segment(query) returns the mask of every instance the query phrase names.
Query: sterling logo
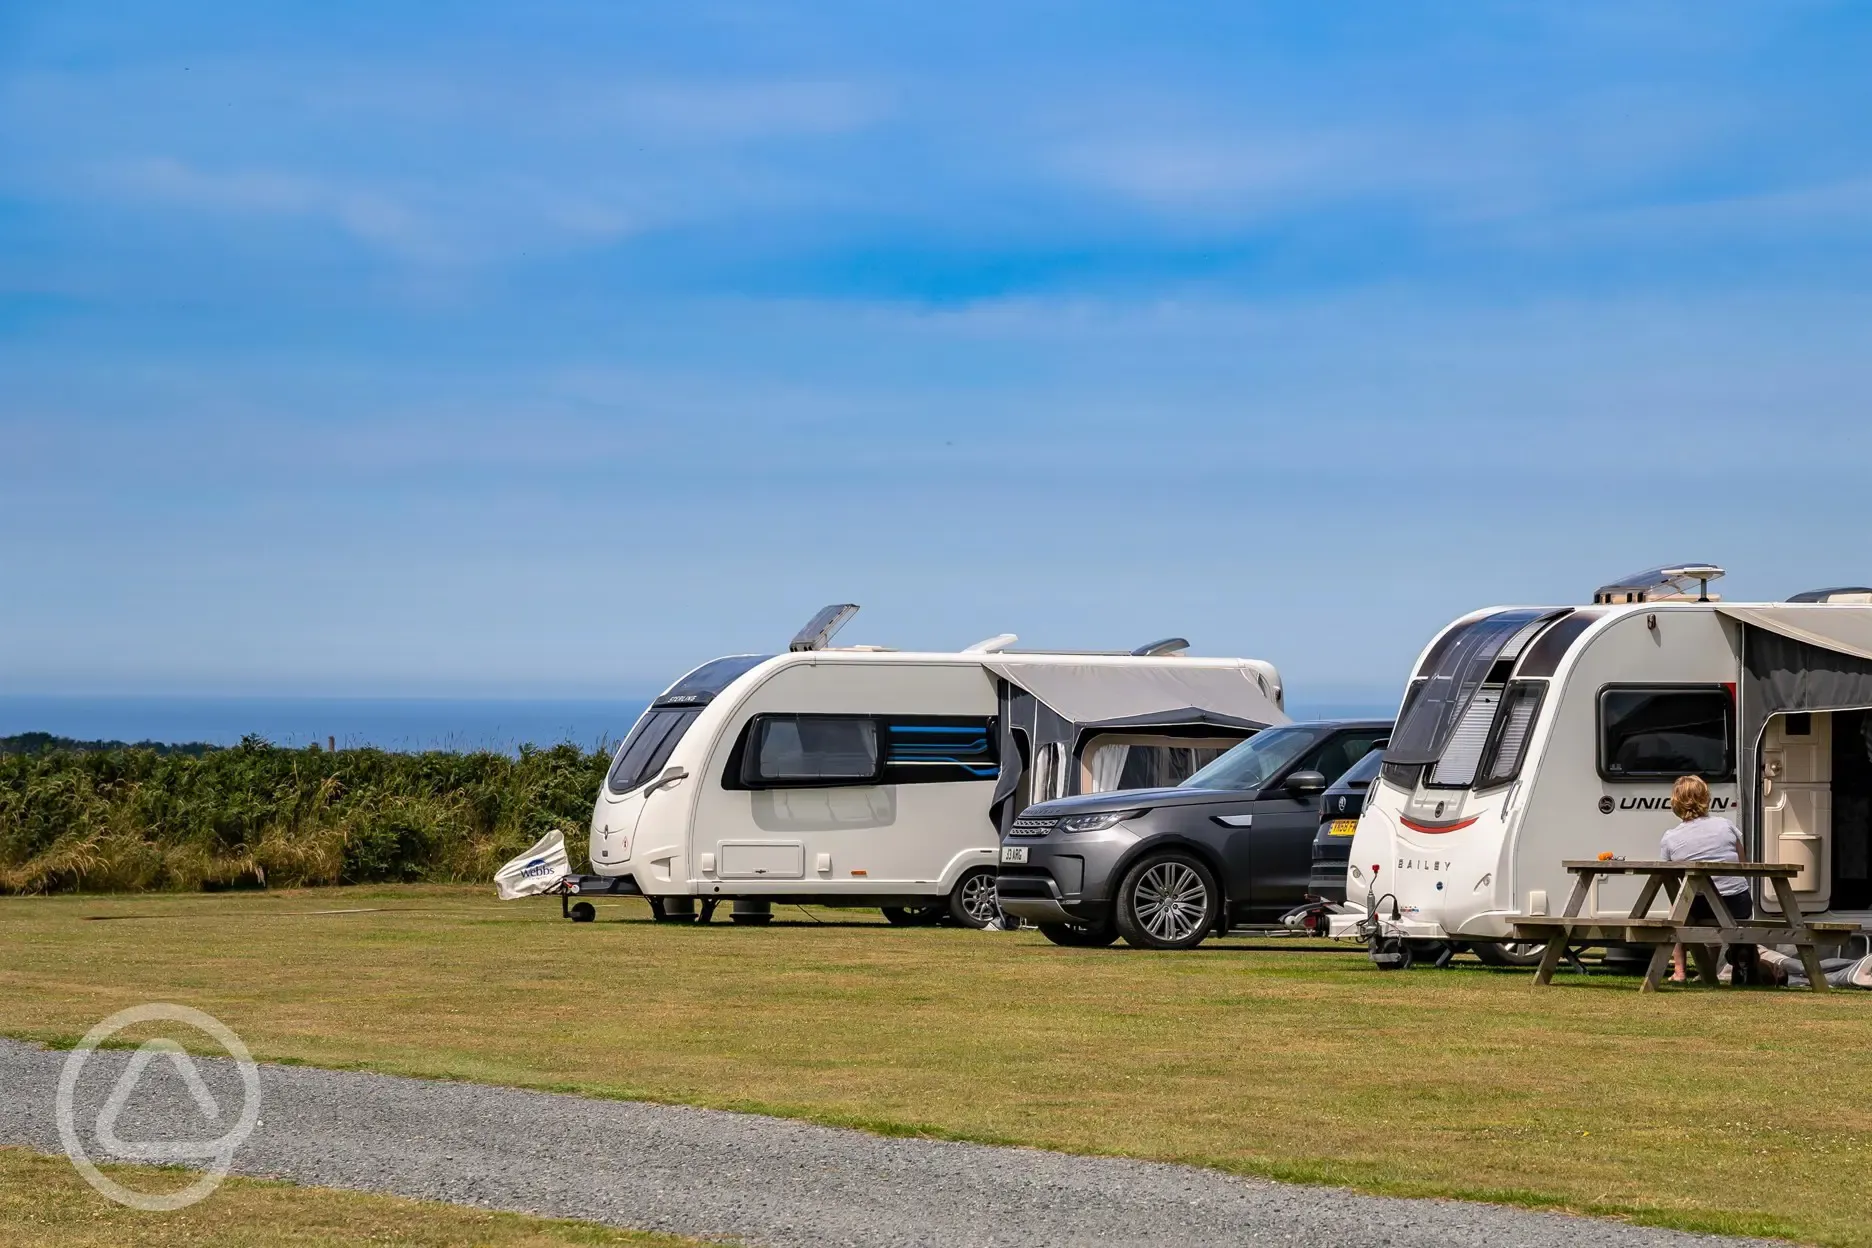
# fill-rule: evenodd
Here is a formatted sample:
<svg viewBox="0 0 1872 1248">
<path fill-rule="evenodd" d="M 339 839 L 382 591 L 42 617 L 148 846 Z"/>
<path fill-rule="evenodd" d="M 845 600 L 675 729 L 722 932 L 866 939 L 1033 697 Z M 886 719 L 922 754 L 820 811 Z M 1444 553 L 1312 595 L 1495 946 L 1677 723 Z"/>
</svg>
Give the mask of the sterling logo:
<svg viewBox="0 0 1872 1248">
<path fill-rule="evenodd" d="M 174 1004 L 154 1003 L 119 1011 L 96 1025 L 84 1036 L 64 1061 L 55 1097 L 55 1119 L 64 1148 L 73 1165 L 94 1189 L 114 1202 L 147 1212 L 167 1212 L 189 1207 L 212 1194 L 229 1172 L 234 1154 L 259 1124 L 260 1084 L 256 1063 L 239 1037 L 217 1019 L 199 1010 Z M 74 1101 L 81 1073 L 101 1043 L 131 1025 L 155 1021 L 178 1023 L 209 1036 L 233 1058 L 242 1083 L 242 1104 L 233 1125 L 217 1138 L 206 1140 L 124 1141 L 117 1134 L 118 1122 L 143 1075 L 160 1059 L 168 1061 L 206 1121 L 217 1126 L 225 1120 L 222 1109 L 187 1052 L 172 1038 L 146 1040 L 130 1057 L 92 1126 L 101 1151 L 117 1159 L 171 1164 L 206 1161 L 206 1173 L 179 1191 L 155 1194 L 131 1190 L 102 1173 L 91 1159 L 78 1132 Z"/>
</svg>

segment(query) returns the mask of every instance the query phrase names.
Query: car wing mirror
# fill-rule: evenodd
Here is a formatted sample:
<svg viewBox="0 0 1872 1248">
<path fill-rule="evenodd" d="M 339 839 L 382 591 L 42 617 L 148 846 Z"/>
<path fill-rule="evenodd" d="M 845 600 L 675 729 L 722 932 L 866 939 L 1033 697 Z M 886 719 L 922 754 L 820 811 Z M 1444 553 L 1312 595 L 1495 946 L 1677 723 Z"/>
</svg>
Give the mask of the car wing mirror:
<svg viewBox="0 0 1872 1248">
<path fill-rule="evenodd" d="M 1289 794 L 1296 797 L 1304 797 L 1318 795 L 1326 789 L 1328 783 L 1324 774 L 1316 770 L 1302 770 L 1291 774 L 1287 780 L 1285 786 Z"/>
</svg>

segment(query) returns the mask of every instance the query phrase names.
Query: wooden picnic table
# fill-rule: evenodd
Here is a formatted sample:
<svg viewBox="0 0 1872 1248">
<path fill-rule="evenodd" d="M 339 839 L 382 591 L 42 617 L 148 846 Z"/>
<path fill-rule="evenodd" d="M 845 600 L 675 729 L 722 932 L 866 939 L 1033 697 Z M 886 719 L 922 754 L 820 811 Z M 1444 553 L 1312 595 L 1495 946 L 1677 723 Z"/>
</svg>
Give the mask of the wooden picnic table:
<svg viewBox="0 0 1872 1248">
<path fill-rule="evenodd" d="M 1527 940 L 1546 939 L 1547 945 L 1534 981 L 1537 986 L 1548 985 L 1571 944 L 1621 944 L 1652 945 L 1653 952 L 1640 990 L 1657 992 L 1674 945 L 1684 944 L 1693 952 L 1700 978 L 1707 984 L 1718 983 L 1717 947 L 1740 944 L 1791 944 L 1797 948 L 1812 991 L 1828 990 L 1815 948 L 1816 933 L 1857 930 L 1849 923 L 1811 923 L 1801 910 L 1790 881 L 1802 870 L 1794 864 L 1606 859 L 1565 861 L 1562 865 L 1577 879 L 1561 916 L 1525 915 L 1511 919 L 1517 934 Z M 1763 879 L 1772 886 L 1782 912 L 1779 917 L 1737 921 L 1713 882 L 1717 876 L 1739 876 Z M 1608 875 L 1642 875 L 1647 877 L 1627 916 L 1581 915 L 1595 882 Z M 1715 918 L 1715 925 L 1689 922 L 1693 898 L 1705 897 Z M 1651 918 L 1648 912 L 1661 891 L 1673 901 L 1666 918 Z"/>
</svg>

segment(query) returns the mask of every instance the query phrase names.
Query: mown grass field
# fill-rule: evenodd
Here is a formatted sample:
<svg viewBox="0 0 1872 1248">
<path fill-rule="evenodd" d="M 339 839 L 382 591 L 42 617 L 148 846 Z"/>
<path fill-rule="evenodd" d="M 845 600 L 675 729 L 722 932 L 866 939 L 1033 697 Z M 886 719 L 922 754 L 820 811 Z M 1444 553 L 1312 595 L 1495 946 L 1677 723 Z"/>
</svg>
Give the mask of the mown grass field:
<svg viewBox="0 0 1872 1248">
<path fill-rule="evenodd" d="M 59 1245 L 63 1248 L 112 1248 L 133 1243 L 141 1248 L 316 1248 L 370 1244 L 398 1248 L 437 1248 L 467 1244 L 498 1248 L 680 1248 L 701 1242 L 670 1236 L 342 1191 L 230 1177 L 207 1201 L 173 1213 L 152 1214 L 111 1204 L 90 1189 L 63 1157 L 45 1157 L 14 1148 L 0 1148 L 0 1245 Z M 145 1167 L 108 1166 L 107 1173 L 144 1191 L 163 1191 L 165 1174 Z"/>
<path fill-rule="evenodd" d="M 1182 955 L 1052 948 L 1036 935 L 884 927 L 862 913 L 783 911 L 771 928 L 659 926 L 637 902 L 601 902 L 598 924 L 566 924 L 550 900 L 500 904 L 481 890 L 419 885 L 240 895 L 0 899 L 0 1031 L 43 1042 L 70 1042 L 110 1011 L 153 999 L 195 1004 L 225 1020 L 261 1058 L 768 1112 L 833 1124 L 1191 1162 L 1241 1172 L 1398 1194 L 1459 1196 L 1614 1215 L 1684 1228 L 1774 1235 L 1827 1244 L 1872 1244 L 1862 1179 L 1872 1158 L 1872 995 L 1685 989 L 1643 998 L 1629 979 L 1577 980 L 1535 993 L 1526 973 L 1468 969 L 1382 974 L 1360 954 L 1251 951 L 1237 938 Z"/>
</svg>

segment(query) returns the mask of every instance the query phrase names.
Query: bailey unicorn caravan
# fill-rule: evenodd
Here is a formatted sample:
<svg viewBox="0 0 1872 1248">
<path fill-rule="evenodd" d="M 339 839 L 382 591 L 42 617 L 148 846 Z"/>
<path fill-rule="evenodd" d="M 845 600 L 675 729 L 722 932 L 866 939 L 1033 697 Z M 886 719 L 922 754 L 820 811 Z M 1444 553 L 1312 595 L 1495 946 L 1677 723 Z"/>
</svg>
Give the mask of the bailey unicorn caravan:
<svg viewBox="0 0 1872 1248">
<path fill-rule="evenodd" d="M 1755 859 L 1800 865 L 1794 888 L 1804 911 L 1862 920 L 1872 908 L 1872 594 L 1858 588 L 1812 592 L 1787 603 L 1733 604 L 1710 598 L 1707 584 L 1723 572 L 1710 564 L 1653 569 L 1599 590 L 1590 606 L 1492 608 L 1464 616 L 1444 629 L 1423 652 L 1403 699 L 1400 719 L 1352 840 L 1347 895 L 1358 913 L 1333 917 L 1334 934 L 1350 933 L 1371 896 L 1405 939 L 1497 941 L 1510 936 L 1509 915 L 1558 913 L 1573 884 L 1561 861 L 1610 854 L 1637 859 L 1656 858 L 1661 835 L 1676 822 L 1667 802 L 1676 777 L 1696 773 L 1710 783 L 1715 809 L 1738 824 Z M 1593 903 L 1599 912 L 1628 912 L 1640 883 L 1613 878 Z M 1756 897 L 1757 911 L 1778 909 L 1772 895 Z"/>
<path fill-rule="evenodd" d="M 642 893 L 659 919 L 693 921 L 729 900 L 736 922 L 766 922 L 776 902 L 882 908 L 894 922 L 952 920 L 980 928 L 999 921 L 993 885 L 1000 832 L 1026 804 L 1068 794 L 1175 783 L 1261 728 L 1287 722 L 1276 668 L 1256 660 L 1187 657 L 1180 638 L 1124 654 L 1015 651 L 1007 634 L 955 653 L 902 653 L 874 647 L 832 648 L 829 638 L 858 608 L 847 604 L 821 611 L 782 654 L 721 657 L 686 674 L 654 701 L 623 742 L 595 804 L 590 826 L 590 876 L 578 883 L 579 892 Z"/>
</svg>

